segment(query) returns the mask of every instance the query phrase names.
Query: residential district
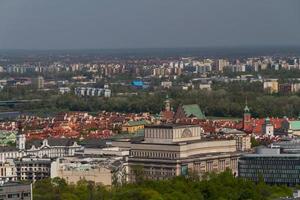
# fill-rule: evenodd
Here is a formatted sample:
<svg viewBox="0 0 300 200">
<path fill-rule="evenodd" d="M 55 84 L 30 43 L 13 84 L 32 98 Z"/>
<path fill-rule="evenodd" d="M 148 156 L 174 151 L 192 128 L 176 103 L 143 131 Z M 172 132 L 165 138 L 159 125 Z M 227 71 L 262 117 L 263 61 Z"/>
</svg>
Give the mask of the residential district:
<svg viewBox="0 0 300 200">
<path fill-rule="evenodd" d="M 242 120 L 217 119 L 207 119 L 198 105 L 181 105 L 173 113 L 170 99 L 166 97 L 165 106 L 159 114 L 153 115 L 146 113 L 135 114 L 129 113 L 113 113 L 103 112 L 93 116 L 84 112 L 61 113 L 53 117 L 43 118 L 31 116 L 20 116 L 14 121 L 0 122 L 1 135 L 0 160 L 0 180 L 4 188 L 11 186 L 16 190 L 3 189 L 0 195 L 21 196 L 25 199 L 30 199 L 32 195 L 32 187 L 30 183 L 43 179 L 59 177 L 65 179 L 69 184 L 76 183 L 83 179 L 108 186 L 136 181 L 136 168 L 141 166 L 144 176 L 148 179 L 160 180 L 178 176 L 186 176 L 191 172 L 203 175 L 209 172 L 214 172 L 218 173 L 230 169 L 235 175 L 256 181 L 262 176 L 265 182 L 271 184 L 284 184 L 292 186 L 300 183 L 300 142 L 297 138 L 300 134 L 300 119 L 292 118 L 253 118 L 247 103 L 245 106 Z M 264 142 L 269 145 L 265 147 L 250 148 L 253 140 Z M 18 184 L 17 181 L 29 181 L 29 184 Z"/>
<path fill-rule="evenodd" d="M 243 118 L 225 118 L 206 116 L 203 108 L 197 104 L 181 103 L 174 105 L 174 99 L 166 95 L 162 106 L 154 105 L 159 112 L 150 111 L 146 112 L 124 112 L 97 110 L 87 112 L 79 106 L 75 108 L 67 102 L 71 109 L 47 115 L 40 115 L 29 112 L 26 103 L 31 103 L 30 108 L 46 100 L 32 98 L 32 91 L 47 97 L 58 93 L 64 99 L 69 94 L 85 100 L 92 98 L 108 99 L 114 97 L 137 95 L 139 91 L 158 91 L 169 93 L 175 88 L 183 91 L 198 90 L 212 91 L 214 85 L 234 82 L 259 83 L 259 88 L 269 95 L 288 95 L 300 92 L 299 78 L 284 79 L 271 76 L 274 71 L 294 72 L 300 69 L 300 60 L 296 57 L 266 57 L 231 59 L 184 58 L 110 59 L 94 58 L 93 62 L 80 61 L 73 63 L 67 55 L 54 62 L 42 62 L 37 58 L 16 63 L 5 57 L 1 57 L 0 104 L 5 112 L 0 112 L 0 199 L 32 199 L 33 193 L 32 184 L 43 179 L 60 177 L 70 184 L 75 184 L 79 181 L 84 180 L 109 187 L 137 182 L 141 175 L 148 180 L 164 180 L 179 176 L 188 176 L 193 173 L 200 177 L 212 172 L 219 173 L 229 170 L 236 176 L 258 182 L 262 179 L 265 183 L 292 186 L 300 185 L 300 115 L 295 117 L 295 109 L 289 116 L 279 117 L 268 116 L 262 117 L 253 112 L 247 97 L 243 100 L 243 109 L 238 110 L 237 114 Z M 24 88 L 23 93 L 16 97 L 16 93 Z M 21 99 L 29 93 L 29 99 Z"/>
<path fill-rule="evenodd" d="M 278 77 L 270 75 L 263 75 L 269 71 L 282 71 L 280 70 L 292 71 L 300 69 L 300 58 L 295 56 L 269 56 L 251 57 L 247 58 L 243 57 L 214 58 L 192 57 L 168 57 L 164 58 L 152 57 L 140 58 L 136 57 L 122 58 L 99 57 L 95 56 L 85 57 L 73 57 L 67 54 L 49 58 L 40 56 L 33 56 L 29 58 L 18 57 L 0 56 L 0 90 L 6 87 L 21 86 L 31 86 L 42 91 L 54 91 L 60 94 L 72 93 L 79 96 L 94 96 L 105 97 L 130 95 L 130 93 L 117 90 L 112 94 L 111 87 L 124 87 L 129 86 L 134 88 L 147 89 L 159 89 L 179 88 L 183 90 L 187 90 L 196 88 L 202 90 L 211 90 L 214 83 L 227 83 L 235 81 L 254 82 L 262 83 L 261 87 L 270 93 L 294 93 L 300 90 L 299 77 L 291 77 L 287 80 L 283 81 Z M 189 76 L 187 80 L 181 79 L 182 76 Z M 229 76 L 230 73 L 237 74 L 236 76 Z"/>
</svg>

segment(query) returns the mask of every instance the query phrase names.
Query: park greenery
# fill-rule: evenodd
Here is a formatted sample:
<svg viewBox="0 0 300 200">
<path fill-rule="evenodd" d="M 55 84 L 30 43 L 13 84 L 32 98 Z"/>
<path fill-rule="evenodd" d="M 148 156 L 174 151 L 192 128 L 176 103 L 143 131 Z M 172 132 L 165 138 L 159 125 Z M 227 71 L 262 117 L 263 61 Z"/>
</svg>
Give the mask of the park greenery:
<svg viewBox="0 0 300 200">
<path fill-rule="evenodd" d="M 113 96 L 111 98 L 95 97 L 77 97 L 73 93 L 62 95 L 58 93 L 56 88 L 51 88 L 47 90 L 37 90 L 31 87 L 27 86 L 5 87 L 0 93 L 0 101 L 23 99 L 28 100 L 35 99 L 39 99 L 39 102 L 31 102 L 20 104 L 10 108 L 4 107 L 0 107 L 1 111 L 17 110 L 23 112 L 45 115 L 53 114 L 63 111 L 83 111 L 95 113 L 101 111 L 132 112 L 138 113 L 141 112 L 149 112 L 153 114 L 159 113 L 163 108 L 166 95 L 170 97 L 174 111 L 175 111 L 179 105 L 186 104 L 198 104 L 207 116 L 240 118 L 242 117 L 246 99 L 254 117 L 268 117 L 266 116 L 281 117 L 285 116 L 292 117 L 298 117 L 300 110 L 300 93 L 286 94 L 270 94 L 263 90 L 263 86 L 261 82 L 241 82 L 240 81 L 225 83 L 213 82 L 212 91 L 208 91 L 196 89 L 182 90 L 179 86 L 171 89 L 164 89 L 152 87 L 145 89 L 139 89 L 128 86 L 120 85 L 111 85 L 112 92 Z M 277 78 L 279 72 L 266 70 L 264 73 L 272 78 L 272 73 L 276 73 Z M 287 71 L 282 74 L 288 74 L 281 79 L 286 79 L 292 72 Z M 104 85 L 99 82 L 98 85 Z"/>
<path fill-rule="evenodd" d="M 208 174 L 201 178 L 201 181 L 198 176 L 192 175 L 185 177 L 177 177 L 167 180 L 152 181 L 148 180 L 139 181 L 138 183 L 134 184 L 115 185 L 111 187 L 107 187 L 83 180 L 78 182 L 77 184 L 67 184 L 64 180 L 59 178 L 39 180 L 34 184 L 33 191 L 33 200 L 51 200 L 55 199 L 60 200 L 130 200 L 269 200 L 276 199 L 280 197 L 292 196 L 292 189 L 286 186 L 268 185 L 261 181 L 257 183 L 243 179 L 234 177 L 230 171 L 226 171 L 220 174 Z"/>
</svg>

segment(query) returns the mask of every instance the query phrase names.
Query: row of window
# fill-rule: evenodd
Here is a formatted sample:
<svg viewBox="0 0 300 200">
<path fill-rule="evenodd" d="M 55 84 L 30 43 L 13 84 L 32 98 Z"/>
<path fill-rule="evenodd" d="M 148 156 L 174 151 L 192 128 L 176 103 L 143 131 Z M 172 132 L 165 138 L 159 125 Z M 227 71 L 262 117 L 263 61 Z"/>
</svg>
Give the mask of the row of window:
<svg viewBox="0 0 300 200">
<path fill-rule="evenodd" d="M 177 154 L 176 153 L 164 152 L 156 152 L 148 151 L 150 152 L 135 151 L 131 151 L 131 156 L 139 157 L 143 157 L 158 158 L 170 158 L 172 159 L 177 158 Z"/>
<path fill-rule="evenodd" d="M 25 197 L 30 197 L 31 195 L 31 193 L 25 192 L 23 193 L 15 193 L 11 194 L 13 193 L 9 194 L 5 195 L 5 194 L 0 195 L 0 200 L 2 199 L 9 198 L 9 199 L 12 198 L 19 198 L 23 199 Z"/>
</svg>

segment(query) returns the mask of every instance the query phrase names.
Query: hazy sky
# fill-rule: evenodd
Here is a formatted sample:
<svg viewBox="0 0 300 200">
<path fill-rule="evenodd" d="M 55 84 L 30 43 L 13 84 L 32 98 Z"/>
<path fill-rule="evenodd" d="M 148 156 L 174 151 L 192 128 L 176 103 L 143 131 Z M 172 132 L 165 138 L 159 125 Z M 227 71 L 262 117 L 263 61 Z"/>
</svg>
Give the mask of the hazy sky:
<svg viewBox="0 0 300 200">
<path fill-rule="evenodd" d="M 53 49 L 108 48 L 142 48 L 165 47 L 195 47 L 218 46 L 263 45 L 300 45 L 300 0 L 294 0 L 0 0 L 0 49 L 14 48 L 21 49 Z"/>
</svg>

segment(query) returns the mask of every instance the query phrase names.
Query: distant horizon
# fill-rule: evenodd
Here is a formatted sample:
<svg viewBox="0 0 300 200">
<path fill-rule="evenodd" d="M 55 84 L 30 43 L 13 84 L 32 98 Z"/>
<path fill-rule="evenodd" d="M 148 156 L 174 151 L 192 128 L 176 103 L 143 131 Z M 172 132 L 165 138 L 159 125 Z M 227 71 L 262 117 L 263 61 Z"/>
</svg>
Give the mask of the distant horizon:
<svg viewBox="0 0 300 200">
<path fill-rule="evenodd" d="M 230 45 L 225 46 L 219 45 L 221 46 L 188 46 L 168 47 L 122 47 L 116 48 L 118 47 L 104 48 L 100 48 L 102 47 L 96 48 L 48 48 L 0 48 L 0 51 L 103 51 L 111 51 L 111 50 L 115 51 L 122 50 L 120 51 L 127 50 L 165 50 L 163 49 L 169 50 L 167 49 L 174 50 L 195 49 L 195 50 L 199 49 L 203 50 L 208 49 L 210 50 L 215 49 L 220 49 L 218 50 L 225 49 L 263 49 L 282 48 L 286 48 L 284 49 L 291 48 L 300 48 L 300 44 L 298 45 L 288 45 L 290 44 L 284 45 L 285 44 L 281 45 L 236 45 L 228 46 Z"/>
<path fill-rule="evenodd" d="M 84 49 L 16 49 L 0 49 L 0 55 L 13 56 L 20 56 L 25 57 L 29 55 L 54 56 L 65 55 L 75 55 L 79 57 L 95 56 L 104 57 L 172 57 L 194 57 L 227 58 L 252 57 L 267 56 L 300 56 L 300 45 L 278 45 L 258 46 L 226 46 L 194 47 L 184 47 L 146 48 L 128 48 Z"/>
<path fill-rule="evenodd" d="M 83 1 L 79 0 L 41 0 L 37 1 L 33 0 L 20 1 L 15 0 L 0 1 L 0 49 L 58 50 L 69 49 L 105 49 L 170 48 L 193 48 L 237 46 L 278 46 L 300 45 L 300 14 L 298 9 L 300 5 L 300 0 L 254 0 L 250 1 L 232 0 L 191 0 L 187 1 L 177 0 L 129 0 L 125 1 L 119 0 L 100 1 L 96 0 Z"/>
</svg>

